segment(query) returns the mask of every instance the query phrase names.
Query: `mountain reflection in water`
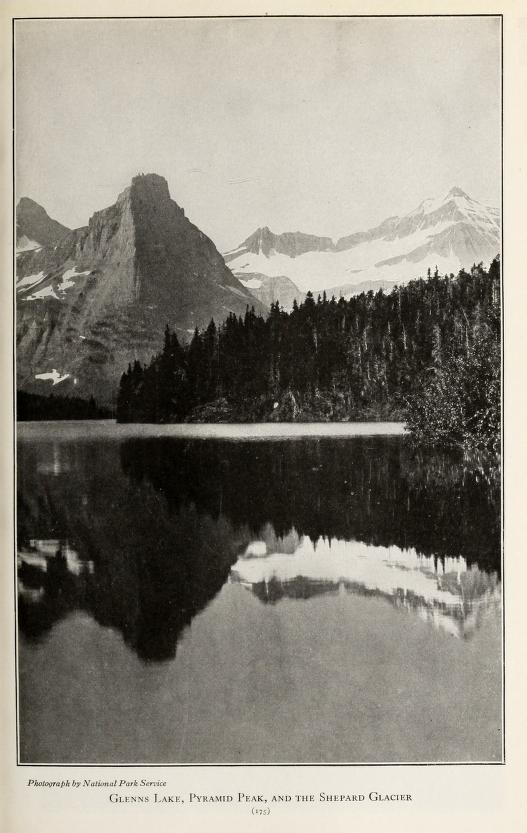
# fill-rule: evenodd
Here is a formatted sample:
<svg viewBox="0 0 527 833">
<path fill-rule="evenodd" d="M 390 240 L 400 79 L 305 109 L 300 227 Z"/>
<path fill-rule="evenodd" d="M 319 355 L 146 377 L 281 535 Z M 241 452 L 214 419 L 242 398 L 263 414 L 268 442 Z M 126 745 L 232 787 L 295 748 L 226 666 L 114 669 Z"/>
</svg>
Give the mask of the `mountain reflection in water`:
<svg viewBox="0 0 527 833">
<path fill-rule="evenodd" d="M 347 593 L 384 598 L 397 608 L 415 613 L 438 628 L 458 637 L 470 637 L 478 625 L 482 612 L 500 602 L 500 586 L 496 573 L 488 574 L 474 565 L 469 568 L 464 558 L 446 558 L 439 562 L 434 558 L 418 555 L 414 549 L 402 550 L 397 547 L 379 547 L 334 539 L 319 540 L 315 546 L 307 537 L 298 540 L 296 549 L 291 553 L 281 546 L 276 552 L 263 541 L 252 542 L 230 571 L 230 577 L 252 591 L 262 602 L 273 604 L 285 598 L 308 599 L 320 594 Z"/>
<path fill-rule="evenodd" d="M 262 602 L 307 598 L 320 593 L 343 592 L 379 596 L 457 636 L 467 636 L 476 628 L 482 608 L 499 601 L 500 541 L 499 494 L 494 481 L 464 467 L 462 462 L 449 455 L 413 451 L 404 437 L 243 443 L 220 441 L 154 439 L 128 440 L 122 443 L 21 443 L 18 452 L 18 534 L 19 626 L 26 639 L 39 640 L 60 620 L 75 610 L 87 611 L 99 624 L 114 628 L 145 662 L 172 659 L 182 632 L 228 581 L 244 583 Z"/>
<path fill-rule="evenodd" d="M 470 468 L 451 455 L 415 452 L 405 436 L 246 441 L 122 437 L 119 426 L 104 426 L 104 437 L 75 426 L 58 442 L 59 425 L 40 426 L 37 442 L 28 434 L 18 443 L 18 640 L 20 760 L 24 763 L 185 763 L 499 761 L 501 756 L 500 501 L 496 478 L 488 470 Z"/>
</svg>

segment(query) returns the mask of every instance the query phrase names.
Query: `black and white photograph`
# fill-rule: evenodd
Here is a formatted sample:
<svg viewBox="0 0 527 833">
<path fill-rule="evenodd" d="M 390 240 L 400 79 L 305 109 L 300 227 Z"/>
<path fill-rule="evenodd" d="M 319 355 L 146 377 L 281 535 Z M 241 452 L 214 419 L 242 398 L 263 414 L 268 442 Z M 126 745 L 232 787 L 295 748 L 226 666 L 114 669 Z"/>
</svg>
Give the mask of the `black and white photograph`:
<svg viewBox="0 0 527 833">
<path fill-rule="evenodd" d="M 502 16 L 485 15 L 34 18 L 14 20 L 14 299 L 16 418 L 16 628 L 17 760 L 20 765 L 499 764 L 504 763 L 502 473 Z"/>
</svg>

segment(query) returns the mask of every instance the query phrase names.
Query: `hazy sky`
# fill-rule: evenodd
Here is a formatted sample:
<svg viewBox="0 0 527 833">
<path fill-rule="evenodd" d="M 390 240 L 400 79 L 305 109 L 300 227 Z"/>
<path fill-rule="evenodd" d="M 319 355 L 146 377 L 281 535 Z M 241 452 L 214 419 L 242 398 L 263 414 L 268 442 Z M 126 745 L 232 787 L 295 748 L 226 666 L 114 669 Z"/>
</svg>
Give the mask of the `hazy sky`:
<svg viewBox="0 0 527 833">
<path fill-rule="evenodd" d="M 428 196 L 440 196 L 456 184 L 480 201 L 500 205 L 500 23 L 498 18 L 356 19 L 339 20 L 299 19 L 60 21 L 24 21 L 16 23 L 16 114 L 17 194 L 35 198 L 53 217 L 72 227 L 85 225 L 94 211 L 111 204 L 137 172 L 155 172 L 167 177 L 172 197 L 221 250 L 234 247 L 259 226 L 268 225 L 274 231 L 298 230 L 335 237 L 370 227 L 393 214 L 406 213 Z"/>
</svg>

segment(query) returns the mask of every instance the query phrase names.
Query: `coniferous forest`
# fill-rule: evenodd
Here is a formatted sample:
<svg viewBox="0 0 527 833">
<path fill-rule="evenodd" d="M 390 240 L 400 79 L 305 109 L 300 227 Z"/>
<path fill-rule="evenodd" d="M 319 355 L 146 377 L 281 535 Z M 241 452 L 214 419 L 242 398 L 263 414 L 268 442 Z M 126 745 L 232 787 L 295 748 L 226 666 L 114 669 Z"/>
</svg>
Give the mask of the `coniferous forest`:
<svg viewBox="0 0 527 833">
<path fill-rule="evenodd" d="M 57 396 L 53 394 L 46 396 L 26 392 L 18 389 L 16 395 L 16 405 L 17 421 L 65 420 L 95 420 L 111 418 L 112 414 L 111 409 L 99 406 L 92 396 L 89 400 L 73 396 Z"/>
<path fill-rule="evenodd" d="M 501 357 L 500 336 L 500 262 L 498 256 L 486 271 L 481 264 L 456 275 L 431 274 L 385 293 L 372 291 L 346 299 L 307 294 L 305 301 L 287 313 L 274 303 L 266 320 L 248 308 L 243 318 L 232 315 L 218 328 L 213 320 L 203 332 L 196 330 L 189 345 L 181 345 L 175 333 L 166 327 L 163 348 L 145 367 L 136 361 L 122 376 L 118 393 L 117 414 L 118 422 L 211 422 L 405 420 L 418 442 L 441 445 L 459 445 L 499 450 Z"/>
</svg>

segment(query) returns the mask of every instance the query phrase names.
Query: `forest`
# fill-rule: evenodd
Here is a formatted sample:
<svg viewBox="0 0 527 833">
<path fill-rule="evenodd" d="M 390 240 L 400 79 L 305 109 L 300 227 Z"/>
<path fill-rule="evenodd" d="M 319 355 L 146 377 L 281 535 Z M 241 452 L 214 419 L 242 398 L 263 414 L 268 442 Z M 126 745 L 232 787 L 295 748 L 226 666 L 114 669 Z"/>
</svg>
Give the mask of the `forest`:
<svg viewBox="0 0 527 833">
<path fill-rule="evenodd" d="M 182 345 L 167 325 L 162 348 L 147 366 L 134 361 L 122 376 L 118 392 L 117 415 L 118 422 L 220 422 L 405 420 L 418 443 L 499 450 L 501 370 L 500 260 L 497 256 L 487 270 L 480 264 L 455 276 L 435 273 L 385 292 L 369 292 L 346 299 L 309 294 L 287 314 L 275 302 L 266 320 L 249 308 L 243 317 L 231 314 L 219 328 L 212 319 L 206 330 L 195 332 L 189 345 Z"/>
<path fill-rule="evenodd" d="M 16 415 L 18 421 L 67 420 L 105 419 L 111 417 L 112 413 L 110 409 L 98 405 L 93 397 L 87 400 L 80 397 L 70 396 L 64 396 L 32 394 L 21 390 L 17 390 L 16 397 Z"/>
</svg>

